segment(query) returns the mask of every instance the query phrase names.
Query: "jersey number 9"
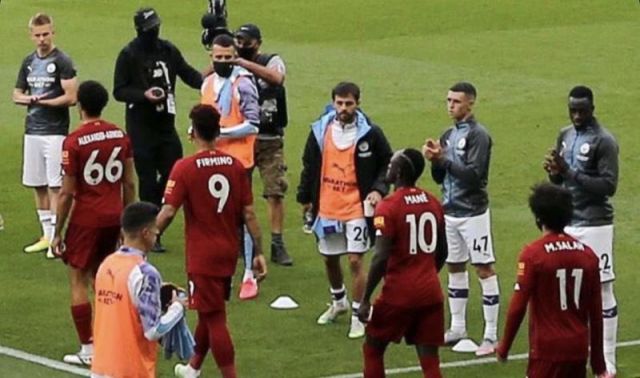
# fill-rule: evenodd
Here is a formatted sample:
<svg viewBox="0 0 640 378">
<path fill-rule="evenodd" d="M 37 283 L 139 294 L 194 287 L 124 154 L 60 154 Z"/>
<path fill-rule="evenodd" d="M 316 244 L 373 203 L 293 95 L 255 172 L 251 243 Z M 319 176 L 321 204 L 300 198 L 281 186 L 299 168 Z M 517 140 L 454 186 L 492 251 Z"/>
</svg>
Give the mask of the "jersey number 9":
<svg viewBox="0 0 640 378">
<path fill-rule="evenodd" d="M 218 199 L 217 212 L 221 214 L 228 199 L 230 189 L 230 184 L 228 180 L 224 175 L 220 174 L 215 174 L 210 177 L 208 184 L 208 188 L 210 193 L 214 198 Z"/>
</svg>

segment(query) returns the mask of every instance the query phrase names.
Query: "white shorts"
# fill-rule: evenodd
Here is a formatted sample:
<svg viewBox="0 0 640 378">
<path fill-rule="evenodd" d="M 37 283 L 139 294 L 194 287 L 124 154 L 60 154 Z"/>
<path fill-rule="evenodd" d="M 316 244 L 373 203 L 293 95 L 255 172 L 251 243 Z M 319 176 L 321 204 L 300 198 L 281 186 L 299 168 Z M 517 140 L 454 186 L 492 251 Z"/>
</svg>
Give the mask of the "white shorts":
<svg viewBox="0 0 640 378">
<path fill-rule="evenodd" d="M 62 146 L 65 136 L 61 135 L 24 135 L 23 156 L 23 185 L 30 187 L 40 187 L 45 186 L 57 188 L 62 186 L 62 168 L 61 166 Z"/>
<path fill-rule="evenodd" d="M 463 217 L 459 218 L 445 215 L 445 223 L 446 235 L 448 246 L 448 252 L 447 263 L 464 263 L 471 260 L 471 264 L 477 265 L 494 263 L 495 259 L 492 240 L 490 221 L 490 213 L 488 209 L 485 213 L 471 217 Z"/>
<path fill-rule="evenodd" d="M 598 257 L 600 261 L 599 267 L 600 269 L 600 279 L 602 283 L 609 282 L 615 280 L 615 276 L 613 266 L 613 245 L 614 225 L 605 225 L 603 226 L 579 227 L 566 226 L 564 230 L 567 234 L 590 247 Z"/>
<path fill-rule="evenodd" d="M 347 253 L 364 253 L 368 251 L 370 246 L 369 233 L 368 227 L 365 218 L 356 219 L 344 222 L 342 232 L 327 234 L 318 240 L 318 250 L 323 255 L 330 256 L 339 255 Z"/>
</svg>

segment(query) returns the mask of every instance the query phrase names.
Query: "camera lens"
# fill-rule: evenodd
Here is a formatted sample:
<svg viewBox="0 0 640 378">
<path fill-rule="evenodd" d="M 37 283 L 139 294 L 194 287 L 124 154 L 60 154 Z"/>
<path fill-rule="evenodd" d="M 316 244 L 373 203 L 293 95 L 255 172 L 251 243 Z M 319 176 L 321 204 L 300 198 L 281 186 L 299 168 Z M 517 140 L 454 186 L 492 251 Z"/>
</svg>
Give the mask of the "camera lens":
<svg viewBox="0 0 640 378">
<path fill-rule="evenodd" d="M 160 88 L 155 88 L 150 92 L 156 97 L 160 97 L 164 96 L 164 90 L 163 90 Z"/>
</svg>

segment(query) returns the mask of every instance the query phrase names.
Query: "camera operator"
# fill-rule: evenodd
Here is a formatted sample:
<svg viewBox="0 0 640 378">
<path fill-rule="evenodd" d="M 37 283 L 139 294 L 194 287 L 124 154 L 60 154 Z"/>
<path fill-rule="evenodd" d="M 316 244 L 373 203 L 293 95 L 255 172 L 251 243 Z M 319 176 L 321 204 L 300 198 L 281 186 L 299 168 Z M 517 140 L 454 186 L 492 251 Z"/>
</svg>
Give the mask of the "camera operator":
<svg viewBox="0 0 640 378">
<path fill-rule="evenodd" d="M 259 132 L 255 146 L 255 162 L 260 172 L 264 185 L 263 197 L 268 201 L 272 238 L 271 247 L 271 260 L 278 264 L 286 266 L 292 265 L 293 261 L 288 254 L 282 237 L 284 214 L 284 203 L 283 199 L 288 185 L 285 174 L 287 169 L 284 160 L 283 152 L 284 134 L 284 128 L 287 124 L 287 113 L 285 89 L 283 85 L 285 79 L 286 67 L 281 57 L 276 54 L 263 54 L 260 50 L 262 40 L 260 28 L 253 24 L 244 24 L 235 32 L 235 41 L 238 54 L 235 64 L 244 68 L 253 73 L 257 80 L 259 103 L 261 107 Z"/>
<path fill-rule="evenodd" d="M 203 81 L 202 75 L 185 61 L 179 49 L 167 40 L 158 39 L 161 21 L 154 8 L 142 8 L 135 13 L 133 22 L 138 36 L 122 49 L 117 59 L 114 76 L 114 96 L 116 100 L 126 103 L 126 128 L 133 146 L 135 167 L 139 180 L 139 199 L 160 205 L 167 179 L 174 162 L 182 157 L 182 147 L 175 129 L 175 116 L 176 112 L 175 93 L 176 75 L 191 88 L 199 89 Z M 164 249 L 159 238 L 152 251 L 163 253 Z"/>
<path fill-rule="evenodd" d="M 225 0 L 209 0 L 208 11 L 202 16 L 201 23 L 203 30 L 201 36 L 201 42 L 206 50 L 211 50 L 213 41 L 216 36 L 223 34 L 231 36 L 233 35 L 228 29 L 226 4 Z"/>
</svg>

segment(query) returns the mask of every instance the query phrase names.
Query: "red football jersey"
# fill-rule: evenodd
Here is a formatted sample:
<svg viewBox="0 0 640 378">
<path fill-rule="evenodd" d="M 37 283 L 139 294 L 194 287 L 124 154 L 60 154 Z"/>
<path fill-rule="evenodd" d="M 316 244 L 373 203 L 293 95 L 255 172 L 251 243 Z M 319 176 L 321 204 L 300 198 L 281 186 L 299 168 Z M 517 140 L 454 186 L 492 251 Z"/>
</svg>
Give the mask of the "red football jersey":
<svg viewBox="0 0 640 378">
<path fill-rule="evenodd" d="M 390 238 L 393 242 L 393 248 L 387 263 L 383 286 L 380 298 L 387 303 L 401 307 L 414 307 L 434 304 L 443 302 L 443 295 L 436 267 L 435 253 L 439 231 L 444 229 L 444 219 L 443 212 L 440 202 L 431 194 L 421 189 L 413 187 L 409 188 L 402 187 L 397 190 L 378 204 L 374 219 L 374 225 L 377 234 Z"/>
<path fill-rule="evenodd" d="M 204 151 L 176 162 L 170 175 L 164 195 L 164 203 L 178 208 L 184 204 L 185 224 L 187 273 L 221 277 L 228 277 L 234 274 L 240 247 L 240 235 L 243 222 L 243 208 L 253 203 L 250 183 L 245 169 L 239 161 L 227 154 L 217 151 Z"/>
<path fill-rule="evenodd" d="M 73 176 L 76 180 L 76 192 L 74 196 L 74 205 L 69 222 L 80 225 L 91 227 L 107 227 L 120 225 L 120 217 L 123 209 L 122 184 L 125 162 L 132 157 L 131 143 L 127 135 L 115 125 L 102 120 L 83 124 L 66 137 L 63 143 L 62 160 L 62 168 L 65 176 Z"/>
<path fill-rule="evenodd" d="M 570 236 L 563 234 L 548 234 L 526 246 L 519 256 L 516 289 L 510 305 L 503 343 L 507 351 L 510 347 L 526 311 L 527 302 L 530 306 L 529 329 L 530 359 L 538 359 L 550 361 L 579 361 L 587 359 L 589 346 L 592 350 L 592 365 L 604 364 L 602 353 L 602 308 L 598 258 L 590 248 Z"/>
</svg>

